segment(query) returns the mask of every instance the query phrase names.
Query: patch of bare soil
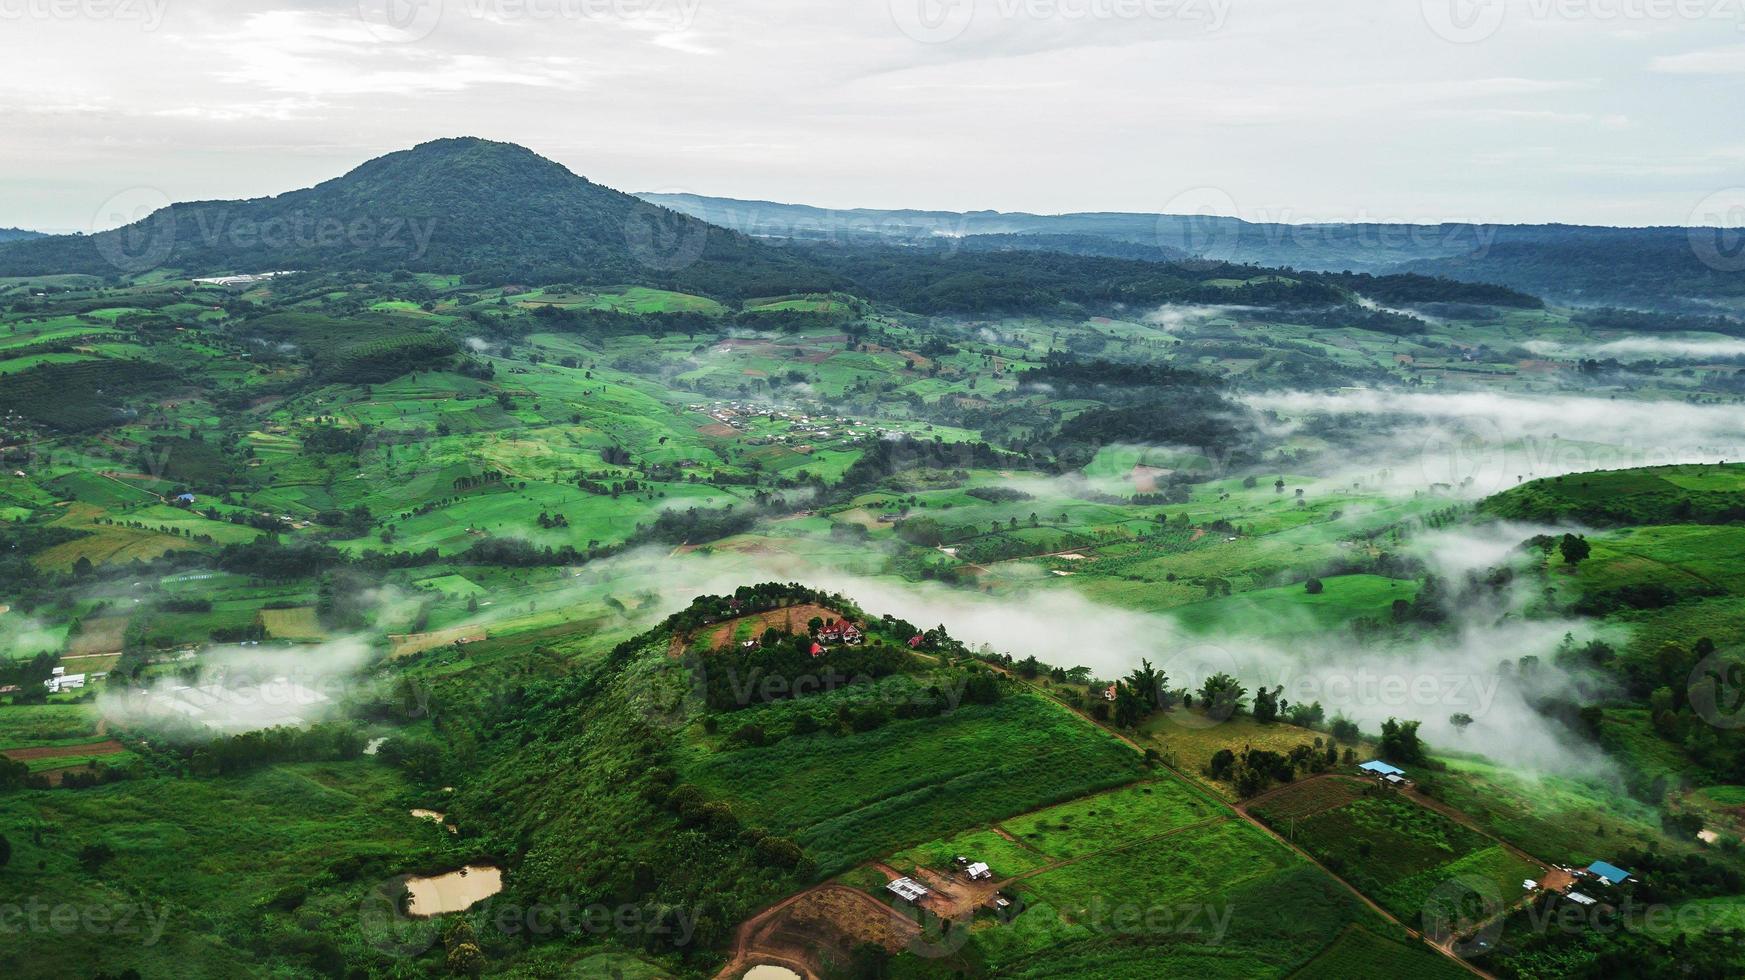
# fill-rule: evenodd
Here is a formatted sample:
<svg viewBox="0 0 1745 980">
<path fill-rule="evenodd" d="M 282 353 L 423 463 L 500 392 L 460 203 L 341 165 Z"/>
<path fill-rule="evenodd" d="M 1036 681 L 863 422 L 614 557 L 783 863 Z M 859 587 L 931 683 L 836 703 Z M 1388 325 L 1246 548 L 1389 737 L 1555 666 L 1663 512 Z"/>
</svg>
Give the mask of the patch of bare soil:
<svg viewBox="0 0 1745 980">
<path fill-rule="evenodd" d="M 734 955 L 717 975 L 718 980 L 737 980 L 754 965 L 765 964 L 784 966 L 811 980 L 821 977 L 828 961 L 843 963 L 854 947 L 864 942 L 876 942 L 893 952 L 901 951 L 919 931 L 919 925 L 864 892 L 837 884 L 825 884 L 791 897 L 750 918 L 738 931 Z"/>
<path fill-rule="evenodd" d="M 795 633 L 806 632 L 809 621 L 815 617 L 828 621 L 844 618 L 840 613 L 817 604 L 802 604 L 739 617 L 723 622 L 715 627 L 707 642 L 709 651 L 718 651 L 730 644 L 740 624 L 750 621 L 754 624 L 750 635 L 759 636 L 766 630 L 772 628 Z"/>
</svg>

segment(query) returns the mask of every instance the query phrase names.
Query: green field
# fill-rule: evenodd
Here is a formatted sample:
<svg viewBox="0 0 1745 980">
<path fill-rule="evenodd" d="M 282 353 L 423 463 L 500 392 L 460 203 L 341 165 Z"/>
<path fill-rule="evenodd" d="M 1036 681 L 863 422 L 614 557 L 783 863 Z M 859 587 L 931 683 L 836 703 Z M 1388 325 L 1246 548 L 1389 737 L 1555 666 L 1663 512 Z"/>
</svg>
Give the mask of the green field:
<svg viewBox="0 0 1745 980">
<path fill-rule="evenodd" d="M 956 828 L 978 825 L 1136 778 L 1139 765 L 1132 751 L 1040 698 L 1016 695 L 992 706 L 967 706 L 937 718 L 893 722 L 873 732 L 844 737 L 823 734 L 789 737 L 770 747 L 719 753 L 694 752 L 682 767 L 686 778 L 713 796 L 728 798 L 749 820 L 797 839 L 825 871 L 841 870 L 852 863 L 935 838 Z M 820 764 L 849 777 L 818 781 L 810 775 Z"/>
</svg>

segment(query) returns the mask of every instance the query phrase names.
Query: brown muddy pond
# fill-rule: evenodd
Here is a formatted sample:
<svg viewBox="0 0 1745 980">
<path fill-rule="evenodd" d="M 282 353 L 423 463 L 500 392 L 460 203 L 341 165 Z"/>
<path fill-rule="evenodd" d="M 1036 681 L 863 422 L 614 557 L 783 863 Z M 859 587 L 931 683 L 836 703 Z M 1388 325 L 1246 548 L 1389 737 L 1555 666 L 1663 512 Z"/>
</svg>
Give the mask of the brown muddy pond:
<svg viewBox="0 0 1745 980">
<path fill-rule="evenodd" d="M 501 869 L 487 865 L 470 865 L 462 869 L 435 876 L 409 878 L 405 884 L 411 896 L 408 906 L 409 915 L 423 917 L 462 911 L 502 890 Z"/>
</svg>

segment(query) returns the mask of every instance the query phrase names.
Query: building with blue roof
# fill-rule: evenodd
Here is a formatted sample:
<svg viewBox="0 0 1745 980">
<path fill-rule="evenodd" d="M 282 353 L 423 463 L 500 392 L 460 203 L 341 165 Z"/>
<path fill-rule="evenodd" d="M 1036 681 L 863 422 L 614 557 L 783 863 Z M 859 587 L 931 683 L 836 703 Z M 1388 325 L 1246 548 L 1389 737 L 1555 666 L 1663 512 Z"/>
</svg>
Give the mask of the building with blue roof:
<svg viewBox="0 0 1745 980">
<path fill-rule="evenodd" d="M 1404 770 L 1378 760 L 1373 760 L 1359 765 L 1361 770 L 1380 777 L 1395 776 L 1404 776 Z"/>
<path fill-rule="evenodd" d="M 1604 861 L 1594 861 L 1586 870 L 1597 877 L 1601 878 L 1611 884 L 1618 884 L 1630 877 L 1628 872 Z"/>
</svg>

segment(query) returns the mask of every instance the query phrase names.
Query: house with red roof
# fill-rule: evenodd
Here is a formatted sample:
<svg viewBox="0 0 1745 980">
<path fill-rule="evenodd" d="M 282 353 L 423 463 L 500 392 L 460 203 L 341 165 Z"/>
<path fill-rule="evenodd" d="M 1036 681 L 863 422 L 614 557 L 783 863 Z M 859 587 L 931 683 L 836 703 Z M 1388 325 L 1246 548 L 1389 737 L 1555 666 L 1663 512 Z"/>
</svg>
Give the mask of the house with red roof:
<svg viewBox="0 0 1745 980">
<path fill-rule="evenodd" d="M 844 645 L 857 645 L 864 641 L 864 633 L 852 623 L 844 620 L 831 622 L 820 629 L 818 635 L 819 640 L 829 643 L 840 643 Z"/>
</svg>

